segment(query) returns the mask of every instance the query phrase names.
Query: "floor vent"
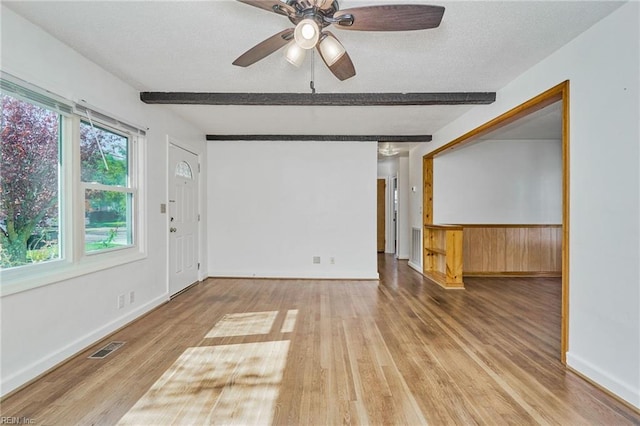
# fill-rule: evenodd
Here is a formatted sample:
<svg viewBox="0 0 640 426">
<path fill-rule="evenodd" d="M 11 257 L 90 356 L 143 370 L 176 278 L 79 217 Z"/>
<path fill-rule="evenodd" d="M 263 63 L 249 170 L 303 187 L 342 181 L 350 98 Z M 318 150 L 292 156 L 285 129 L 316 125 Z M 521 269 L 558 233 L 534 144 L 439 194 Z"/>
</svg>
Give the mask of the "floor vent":
<svg viewBox="0 0 640 426">
<path fill-rule="evenodd" d="M 421 228 L 412 228 L 411 241 L 411 247 L 410 260 L 414 265 L 419 265 L 421 261 Z"/>
<path fill-rule="evenodd" d="M 118 349 L 127 342 L 123 342 L 115 341 L 111 342 L 87 358 L 94 359 L 102 359 Z"/>
</svg>

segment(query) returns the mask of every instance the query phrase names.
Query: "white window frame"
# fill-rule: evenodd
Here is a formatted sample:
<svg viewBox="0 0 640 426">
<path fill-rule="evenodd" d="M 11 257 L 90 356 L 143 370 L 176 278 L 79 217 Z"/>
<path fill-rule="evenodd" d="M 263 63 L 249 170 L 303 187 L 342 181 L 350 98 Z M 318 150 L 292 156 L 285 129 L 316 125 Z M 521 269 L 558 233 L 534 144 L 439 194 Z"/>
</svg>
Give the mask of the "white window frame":
<svg viewBox="0 0 640 426">
<path fill-rule="evenodd" d="M 103 254 L 112 251 L 126 250 L 136 246 L 138 241 L 137 224 L 137 211 L 138 197 L 137 184 L 138 180 L 136 171 L 138 136 L 128 131 L 122 129 L 118 129 L 103 123 L 92 118 L 90 121 L 83 120 L 79 120 L 92 127 L 103 129 L 121 136 L 127 138 L 127 181 L 126 186 L 119 186 L 85 182 L 80 179 L 80 186 L 81 196 L 83 201 L 82 206 L 86 207 L 85 201 L 86 190 L 90 189 L 131 194 L 132 198 L 130 232 L 133 243 L 124 247 L 107 248 L 105 249 L 87 252 L 85 239 L 86 233 L 84 220 L 77 222 L 82 224 L 80 232 L 83 237 L 82 255 L 87 256 L 94 256 Z M 83 208 L 83 220 L 86 216 L 86 212 Z M 80 142 L 78 138 L 78 156 L 80 153 L 79 147 Z"/>
<path fill-rule="evenodd" d="M 59 167 L 59 203 L 60 213 L 58 234 L 60 259 L 39 263 L 25 265 L 0 271 L 0 297 L 63 281 L 146 258 L 146 225 L 144 220 L 146 209 L 144 185 L 146 173 L 146 135 L 142 128 L 127 123 L 108 114 L 89 107 L 84 103 L 74 104 L 62 98 L 6 74 L 2 72 L 2 79 L 10 82 L 29 92 L 55 103 L 64 106 L 63 111 L 59 109 L 55 110 L 61 117 L 61 139 Z M 129 186 L 120 188 L 102 184 L 101 189 L 133 193 L 131 220 L 133 244 L 125 247 L 89 252 L 85 252 L 85 232 L 84 217 L 85 183 L 81 182 L 80 141 L 80 121 L 86 120 L 93 111 L 92 121 L 99 126 L 129 137 Z M 3 93 L 17 97 L 27 102 L 35 103 L 51 109 L 47 104 L 43 104 L 30 97 L 4 88 Z"/>
</svg>

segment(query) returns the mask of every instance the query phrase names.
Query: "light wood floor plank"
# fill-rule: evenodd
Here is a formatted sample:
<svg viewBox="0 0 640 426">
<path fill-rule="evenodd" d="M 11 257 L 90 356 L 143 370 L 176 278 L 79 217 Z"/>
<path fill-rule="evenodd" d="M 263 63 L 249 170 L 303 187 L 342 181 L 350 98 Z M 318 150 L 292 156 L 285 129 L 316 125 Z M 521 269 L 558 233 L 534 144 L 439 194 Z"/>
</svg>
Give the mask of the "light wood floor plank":
<svg viewBox="0 0 640 426">
<path fill-rule="evenodd" d="M 552 424 L 573 425 L 640 425 L 640 415 L 570 372 L 560 362 L 560 278 L 466 278 L 464 291 L 446 291 L 390 256 L 379 255 L 380 281 L 208 279 L 107 339 L 128 342 L 104 360 L 91 360 L 86 357 L 107 342 L 101 342 L 1 403 L 1 415 L 32 418 L 37 424 L 65 425 L 166 424 L 384 425 Z"/>
</svg>

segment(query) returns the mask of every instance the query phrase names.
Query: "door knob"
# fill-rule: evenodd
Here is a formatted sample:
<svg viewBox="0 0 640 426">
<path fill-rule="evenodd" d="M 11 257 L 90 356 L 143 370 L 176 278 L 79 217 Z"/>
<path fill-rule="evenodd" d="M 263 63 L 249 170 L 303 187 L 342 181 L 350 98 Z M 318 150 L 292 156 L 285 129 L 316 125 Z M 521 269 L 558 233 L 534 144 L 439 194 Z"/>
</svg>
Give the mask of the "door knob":
<svg viewBox="0 0 640 426">
<path fill-rule="evenodd" d="M 170 230 L 170 232 L 177 232 L 177 228 L 173 227 L 171 227 Z"/>
</svg>

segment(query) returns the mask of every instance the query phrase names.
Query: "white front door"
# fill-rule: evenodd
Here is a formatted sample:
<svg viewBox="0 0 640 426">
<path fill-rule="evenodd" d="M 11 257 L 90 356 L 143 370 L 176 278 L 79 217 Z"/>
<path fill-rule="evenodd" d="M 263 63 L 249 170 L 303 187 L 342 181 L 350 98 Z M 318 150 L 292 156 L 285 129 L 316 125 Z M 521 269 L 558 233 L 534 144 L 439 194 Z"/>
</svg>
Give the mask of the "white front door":
<svg viewBox="0 0 640 426">
<path fill-rule="evenodd" d="M 198 249 L 199 245 L 198 232 L 199 215 L 198 210 L 198 156 L 173 144 L 169 144 L 169 291 L 172 296 L 198 280 Z"/>
</svg>

